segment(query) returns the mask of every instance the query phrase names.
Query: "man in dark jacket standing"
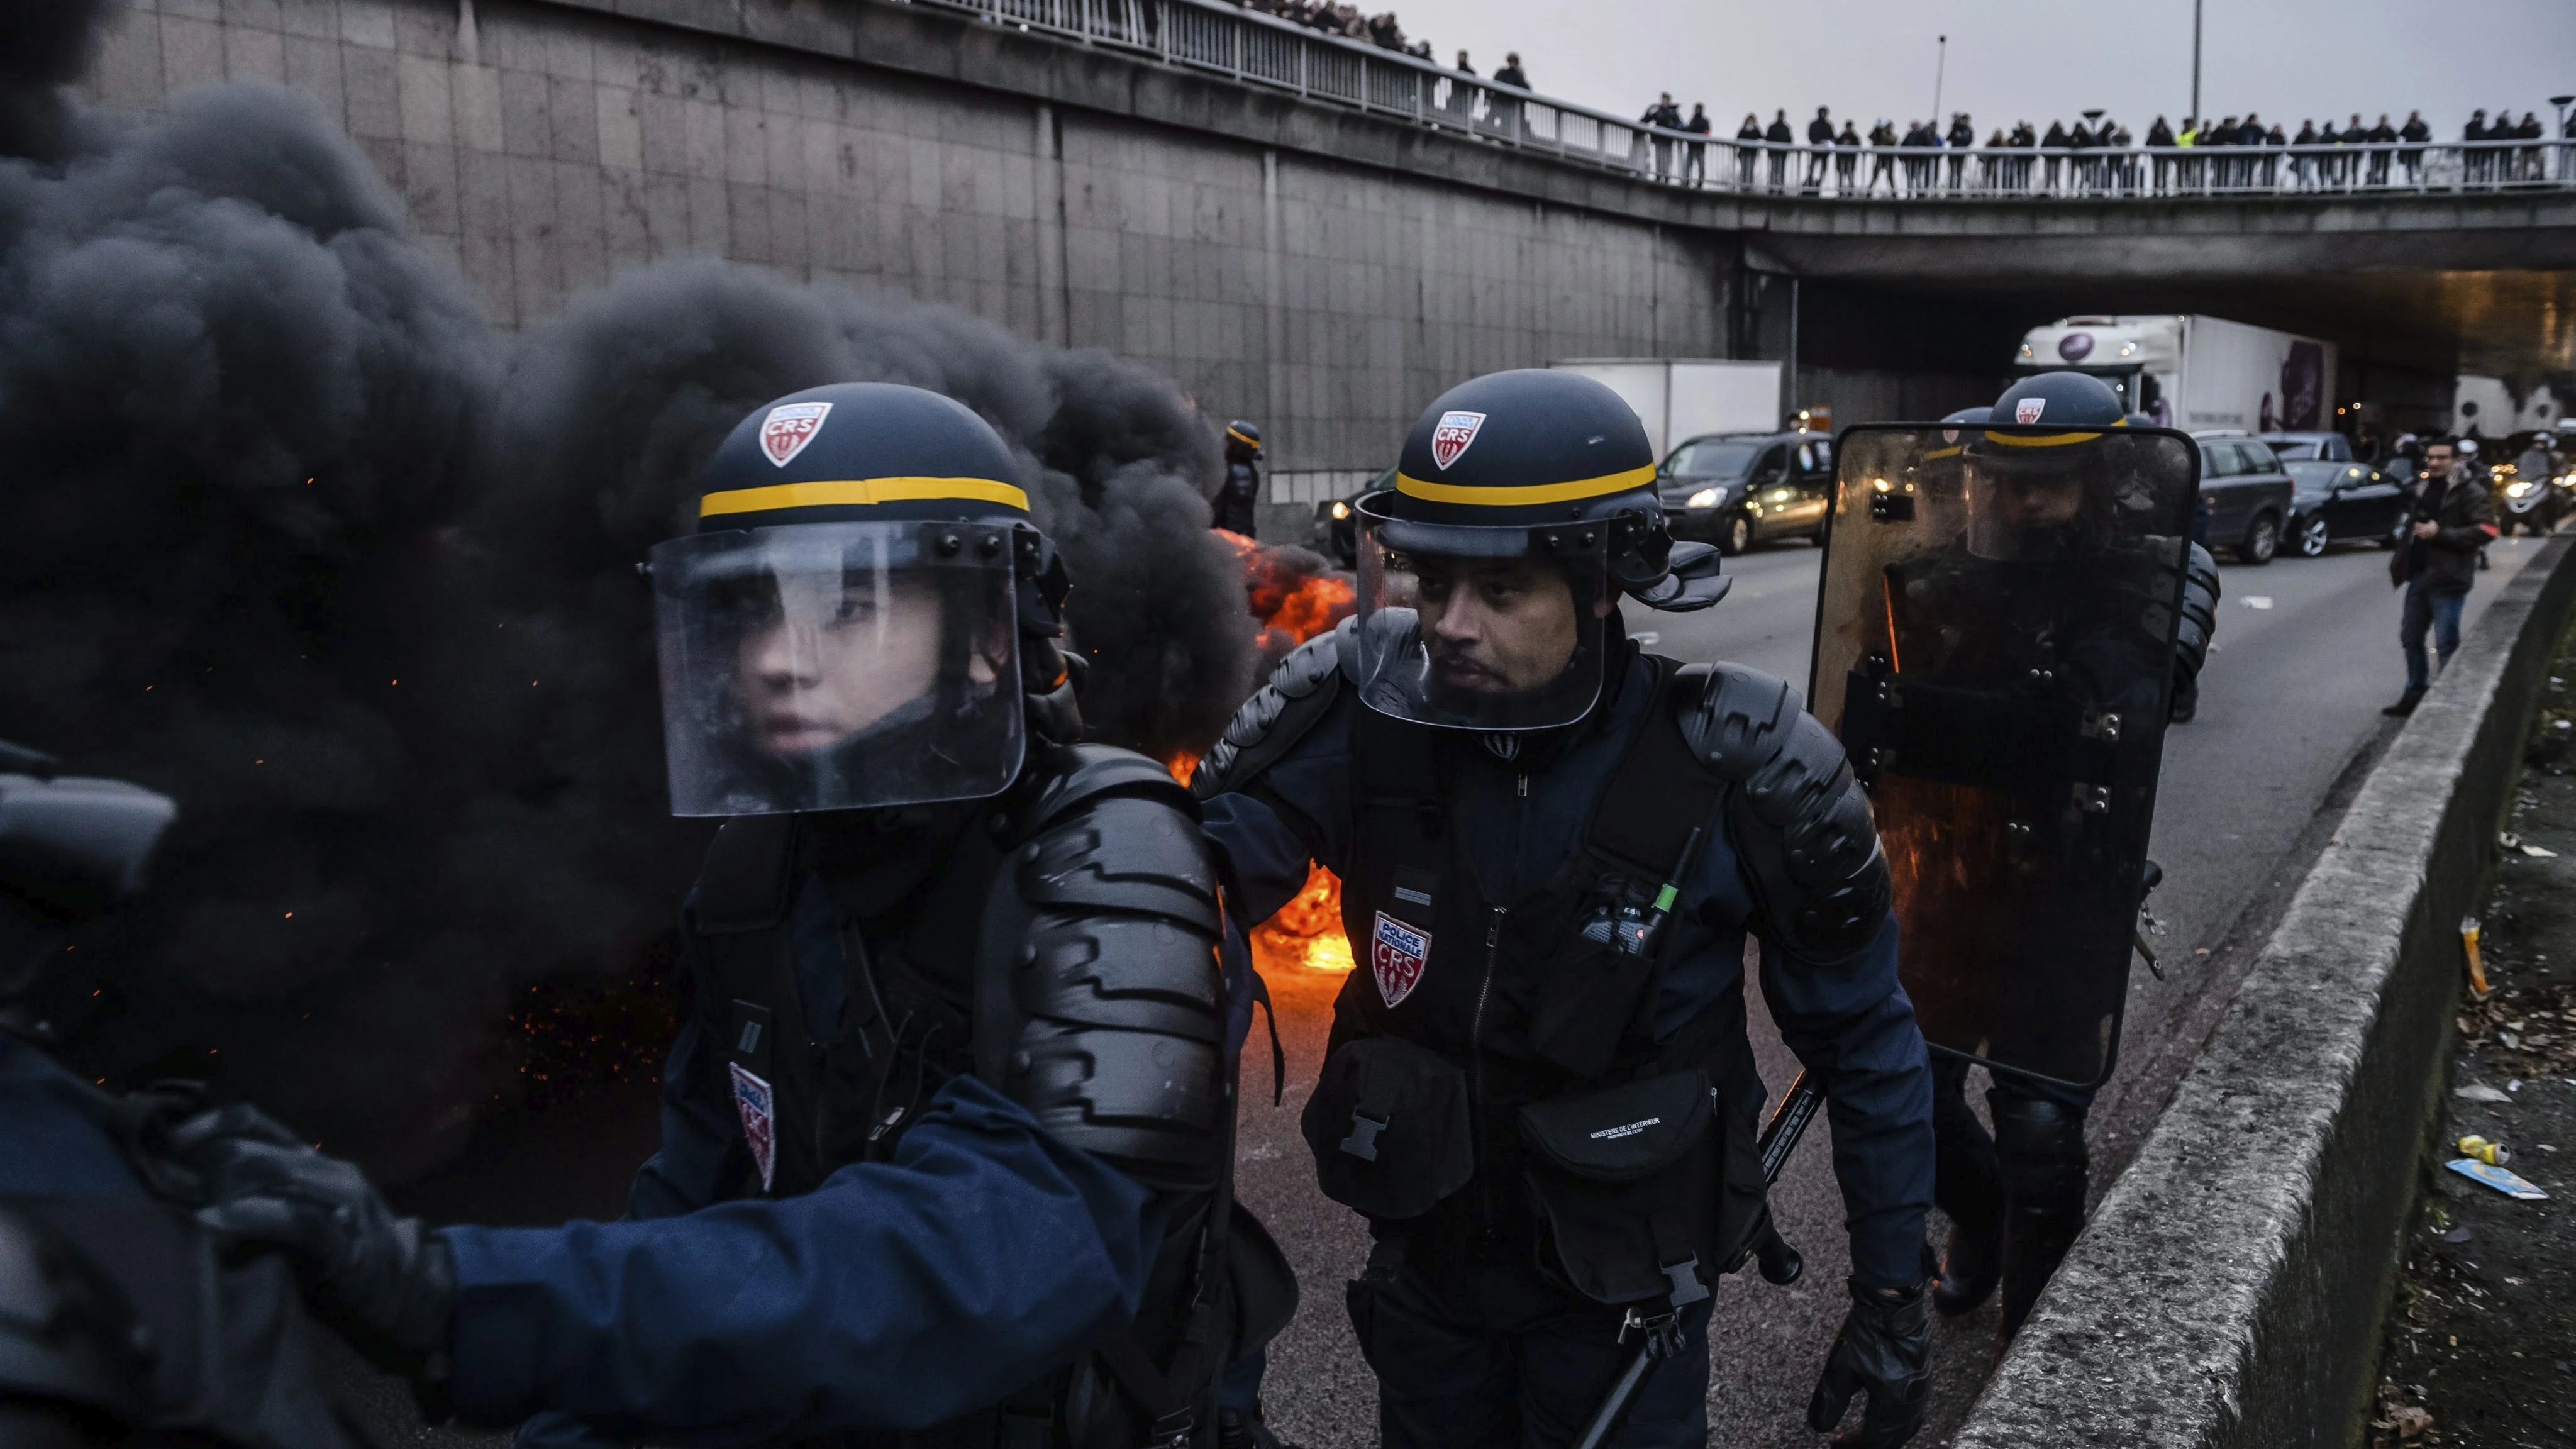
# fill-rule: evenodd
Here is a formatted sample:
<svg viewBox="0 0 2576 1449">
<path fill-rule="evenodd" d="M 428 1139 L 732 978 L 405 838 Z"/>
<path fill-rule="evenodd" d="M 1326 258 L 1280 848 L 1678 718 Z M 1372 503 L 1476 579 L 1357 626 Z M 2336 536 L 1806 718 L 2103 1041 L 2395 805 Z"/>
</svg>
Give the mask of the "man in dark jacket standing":
<svg viewBox="0 0 2576 1449">
<path fill-rule="evenodd" d="M 1829 107 L 1819 106 L 1815 118 L 1807 125 L 1807 139 L 1811 149 L 1808 156 L 1803 191 L 1812 196 L 1820 190 L 1826 171 L 1831 148 L 1835 135 L 1835 128 L 1829 117 Z"/>
<path fill-rule="evenodd" d="M 2407 685 L 2401 699 L 2382 712 L 2395 717 L 2411 714 L 2428 688 L 2432 672 L 2425 648 L 2428 629 L 2443 664 L 2457 651 L 2463 605 L 2477 572 L 2479 551 L 2499 535 L 2490 491 L 2458 464 L 2456 447 L 2448 440 L 2427 444 L 2424 476 L 2417 489 L 2407 543 L 2391 559 L 2392 584 L 2405 588 L 2400 639 L 2407 661 Z"/>
<path fill-rule="evenodd" d="M 1785 107 L 1775 111 L 1775 119 L 1764 132 L 1764 140 L 1769 143 L 1768 182 L 1771 190 L 1777 192 L 1785 189 L 1785 178 L 1790 146 L 1794 144 L 1795 136 L 1785 118 Z"/>
</svg>

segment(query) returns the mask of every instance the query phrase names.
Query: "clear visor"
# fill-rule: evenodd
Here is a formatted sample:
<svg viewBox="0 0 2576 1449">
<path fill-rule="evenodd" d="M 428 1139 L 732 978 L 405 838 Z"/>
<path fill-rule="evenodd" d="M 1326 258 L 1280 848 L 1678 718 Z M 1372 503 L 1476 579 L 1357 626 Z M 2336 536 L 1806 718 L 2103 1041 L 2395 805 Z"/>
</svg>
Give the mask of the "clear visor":
<svg viewBox="0 0 2576 1449">
<path fill-rule="evenodd" d="M 1567 725 L 1585 716 L 1599 695 L 1604 670 L 1605 620 L 1615 604 L 1605 582 L 1603 530 L 1593 525 L 1588 549 L 1561 535 L 1552 550 L 1537 529 L 1419 524 L 1364 515 L 1357 561 L 1359 670 L 1362 702 L 1383 714 L 1421 724 L 1484 731 L 1534 730 Z"/>
<path fill-rule="evenodd" d="M 1007 528 L 948 523 L 849 522 L 804 524 L 694 535 L 663 543 L 651 553 L 672 813 L 681 816 L 725 816 L 862 808 L 990 796 L 1007 787 L 1021 763 L 1023 746 L 1011 540 Z"/>
</svg>

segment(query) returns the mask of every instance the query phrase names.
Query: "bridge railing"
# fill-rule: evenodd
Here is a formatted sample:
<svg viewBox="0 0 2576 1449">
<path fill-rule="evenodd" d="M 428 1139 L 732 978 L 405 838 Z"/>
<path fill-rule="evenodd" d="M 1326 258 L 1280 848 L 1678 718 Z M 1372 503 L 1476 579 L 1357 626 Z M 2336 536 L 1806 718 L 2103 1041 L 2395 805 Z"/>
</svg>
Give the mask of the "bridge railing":
<svg viewBox="0 0 2576 1449">
<path fill-rule="evenodd" d="M 1231 77 L 1241 82 L 1676 187 L 1739 195 L 1861 200 L 2147 199 L 2576 189 L 2576 139 L 2185 147 L 1882 147 L 1773 143 L 1671 130 L 1503 86 L 1374 45 L 1330 35 L 1215 0 L 907 0 L 1007 26 Z"/>
</svg>

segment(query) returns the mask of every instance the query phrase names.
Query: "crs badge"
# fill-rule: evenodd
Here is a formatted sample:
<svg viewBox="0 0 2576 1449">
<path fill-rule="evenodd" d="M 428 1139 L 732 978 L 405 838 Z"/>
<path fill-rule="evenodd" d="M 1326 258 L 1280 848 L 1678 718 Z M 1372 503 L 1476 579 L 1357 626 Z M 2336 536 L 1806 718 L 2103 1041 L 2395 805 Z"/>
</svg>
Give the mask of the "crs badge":
<svg viewBox="0 0 2576 1449">
<path fill-rule="evenodd" d="M 1471 445 L 1487 416 L 1483 413 L 1466 411 L 1451 411 L 1443 414 L 1433 431 L 1431 443 L 1433 462 L 1437 468 L 1446 471 Z"/>
<path fill-rule="evenodd" d="M 1372 972 L 1386 1006 L 1392 1008 L 1406 998 L 1418 984 L 1423 974 L 1432 938 L 1429 933 L 1416 929 L 1382 911 L 1376 913 L 1369 943 L 1369 958 Z"/>
<path fill-rule="evenodd" d="M 2025 398 L 2016 400 L 2015 409 L 2015 422 L 2025 425 L 2038 423 L 2043 416 L 2047 400 L 2043 398 Z"/>
<path fill-rule="evenodd" d="M 802 451 L 818 434 L 832 406 L 831 402 L 808 402 L 781 405 L 770 410 L 761 426 L 759 440 L 764 453 L 774 466 L 783 467 Z"/>
<path fill-rule="evenodd" d="M 770 1083 L 735 1063 L 729 1065 L 732 1090 L 746 1139 L 755 1159 L 764 1192 L 771 1187 L 774 1176 L 776 1135 L 774 1094 Z"/>
</svg>

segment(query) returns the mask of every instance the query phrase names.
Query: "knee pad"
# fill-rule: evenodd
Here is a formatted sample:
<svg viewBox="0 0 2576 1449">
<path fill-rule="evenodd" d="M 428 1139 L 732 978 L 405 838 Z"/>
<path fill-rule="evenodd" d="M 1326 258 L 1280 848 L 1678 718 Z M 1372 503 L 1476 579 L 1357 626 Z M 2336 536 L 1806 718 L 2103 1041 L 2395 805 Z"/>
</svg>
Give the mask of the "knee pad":
<svg viewBox="0 0 2576 1449">
<path fill-rule="evenodd" d="M 2084 1138 L 2085 1112 L 2057 1101 L 1997 1091 L 1989 1094 L 1999 1164 L 2007 1193 L 2018 1200 L 2038 1204 L 2072 1197 L 2080 1208 L 2089 1160 Z"/>
</svg>

